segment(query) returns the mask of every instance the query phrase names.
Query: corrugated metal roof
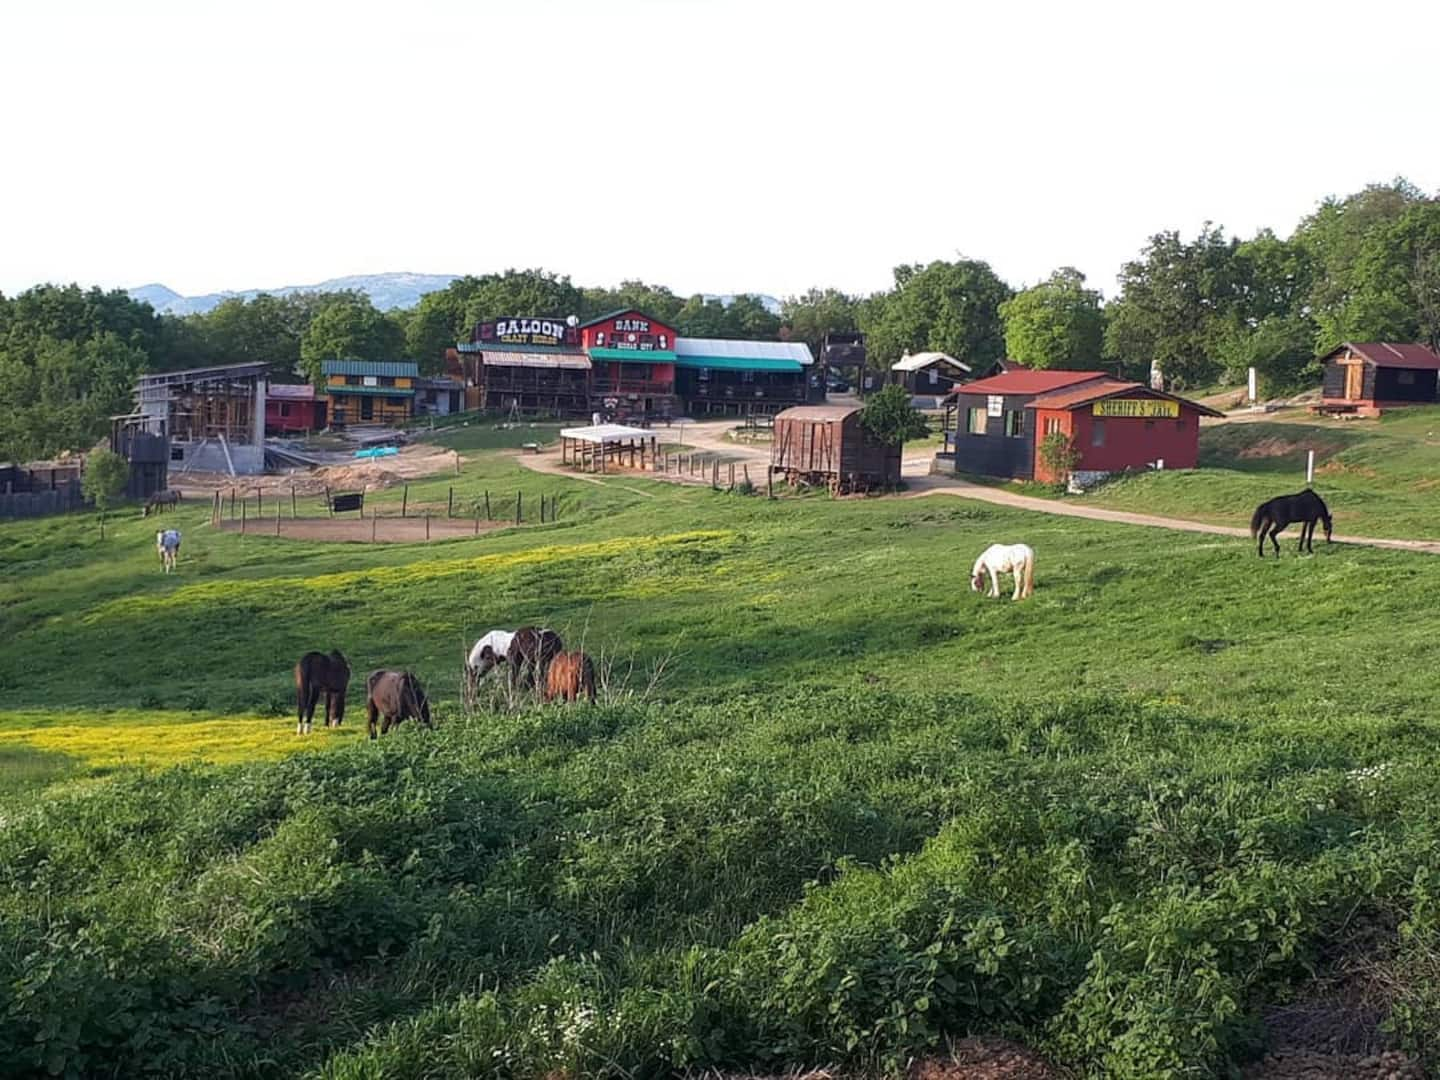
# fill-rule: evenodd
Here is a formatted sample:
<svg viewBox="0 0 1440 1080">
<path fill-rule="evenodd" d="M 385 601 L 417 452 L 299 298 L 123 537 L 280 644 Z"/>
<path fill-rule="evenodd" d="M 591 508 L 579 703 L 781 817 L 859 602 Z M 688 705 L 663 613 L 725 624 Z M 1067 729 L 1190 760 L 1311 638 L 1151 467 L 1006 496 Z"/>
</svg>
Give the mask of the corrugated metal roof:
<svg viewBox="0 0 1440 1080">
<path fill-rule="evenodd" d="M 288 400 L 314 400 L 316 396 L 315 388 L 309 384 L 270 384 L 267 388 L 267 397 Z"/>
<path fill-rule="evenodd" d="M 893 365 L 891 370 L 906 372 L 921 370 L 937 362 L 947 362 L 968 372 L 972 370 L 970 366 L 943 352 L 929 351 L 912 354 L 907 354 Z"/>
<path fill-rule="evenodd" d="M 1430 370 L 1440 370 L 1440 356 L 1423 344 L 1394 343 L 1388 342 L 1354 343 L 1346 342 L 1328 354 L 1327 358 L 1346 348 L 1356 352 L 1378 367 L 1385 367 Z"/>
<path fill-rule="evenodd" d="M 841 420 L 861 411 L 861 406 L 841 405 L 829 405 L 798 406 L 786 409 L 776 414 L 775 420 L 797 420 L 826 421 Z"/>
<path fill-rule="evenodd" d="M 1061 388 L 1099 379 L 1114 378 L 1101 371 L 1033 370 L 1013 370 L 1002 374 L 971 382 L 957 388 L 957 394 L 1035 394 L 1048 393 Z"/>
<path fill-rule="evenodd" d="M 322 373 L 326 375 L 336 374 L 345 375 L 362 375 L 396 377 L 414 377 L 418 375 L 418 365 L 411 361 L 381 361 L 377 362 L 353 360 L 327 360 L 322 362 Z"/>
<path fill-rule="evenodd" d="M 484 356 L 483 363 L 485 367 L 529 367 L 545 369 L 562 369 L 589 370 L 592 366 L 588 357 L 581 353 L 488 353 Z"/>
<path fill-rule="evenodd" d="M 657 435 L 654 431 L 615 424 L 602 424 L 566 429 L 562 429 L 560 433 L 562 437 L 593 443 L 606 443 L 637 438 L 652 438 Z"/>
<path fill-rule="evenodd" d="M 794 361 L 807 366 L 813 364 L 813 357 L 807 345 L 802 342 L 751 341 L 726 339 L 687 338 L 681 337 L 675 341 L 675 352 L 680 357 L 698 357 L 748 359 L 781 359 Z"/>
<path fill-rule="evenodd" d="M 1027 403 L 1025 408 L 1065 410 L 1123 394 L 1174 401 L 1182 407 L 1192 409 L 1204 416 L 1220 417 L 1224 414 L 1210 407 L 1183 397 L 1152 389 L 1140 383 L 1110 378 L 1102 382 L 1086 384 L 1050 394 L 1042 395 Z"/>
</svg>

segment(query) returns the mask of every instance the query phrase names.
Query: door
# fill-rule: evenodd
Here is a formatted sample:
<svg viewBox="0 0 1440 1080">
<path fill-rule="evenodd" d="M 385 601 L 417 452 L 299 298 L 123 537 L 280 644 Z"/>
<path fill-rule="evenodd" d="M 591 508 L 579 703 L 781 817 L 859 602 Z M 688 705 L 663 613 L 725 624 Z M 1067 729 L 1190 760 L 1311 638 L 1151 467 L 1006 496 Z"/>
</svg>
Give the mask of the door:
<svg viewBox="0 0 1440 1080">
<path fill-rule="evenodd" d="M 1345 396 L 1346 400 L 1360 400 L 1363 395 L 1363 383 L 1364 365 L 1360 363 L 1354 363 L 1346 365 Z"/>
<path fill-rule="evenodd" d="M 367 421 L 373 419 L 373 410 L 374 402 L 372 397 L 366 396 L 361 398 L 360 407 L 360 418 Z"/>
</svg>

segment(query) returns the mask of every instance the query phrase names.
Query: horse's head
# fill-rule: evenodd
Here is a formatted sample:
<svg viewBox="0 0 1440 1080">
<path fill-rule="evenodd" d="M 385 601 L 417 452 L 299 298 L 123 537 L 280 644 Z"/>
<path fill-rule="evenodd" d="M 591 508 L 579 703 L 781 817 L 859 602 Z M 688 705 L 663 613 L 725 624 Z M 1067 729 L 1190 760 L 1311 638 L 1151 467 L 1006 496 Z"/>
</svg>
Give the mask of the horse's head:
<svg viewBox="0 0 1440 1080">
<path fill-rule="evenodd" d="M 977 592 L 982 590 L 984 582 L 984 575 L 978 572 L 972 574 L 970 581 L 971 589 Z"/>
<path fill-rule="evenodd" d="M 481 648 L 474 664 L 470 666 L 470 671 L 475 679 L 481 678 L 497 665 L 498 659 L 493 647 L 487 644 Z"/>
<path fill-rule="evenodd" d="M 1322 513 L 1321 518 L 1327 543 L 1333 543 L 1332 532 L 1332 521 L 1329 513 Z"/>
<path fill-rule="evenodd" d="M 405 678 L 407 690 L 414 705 L 417 720 L 428 728 L 434 728 L 428 700 L 418 681 L 413 674 L 406 673 Z"/>
</svg>

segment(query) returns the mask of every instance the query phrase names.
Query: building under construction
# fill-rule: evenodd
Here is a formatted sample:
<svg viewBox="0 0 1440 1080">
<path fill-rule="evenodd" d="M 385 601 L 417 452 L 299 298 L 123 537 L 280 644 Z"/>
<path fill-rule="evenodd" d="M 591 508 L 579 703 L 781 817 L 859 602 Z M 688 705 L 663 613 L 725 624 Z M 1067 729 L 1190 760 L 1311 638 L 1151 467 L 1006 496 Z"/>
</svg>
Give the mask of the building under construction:
<svg viewBox="0 0 1440 1080">
<path fill-rule="evenodd" d="M 132 462 L 132 479 L 138 465 L 150 465 L 162 445 L 166 467 L 183 472 L 194 470 L 244 475 L 264 472 L 267 363 L 256 362 L 147 374 L 136 385 L 136 410 L 112 421 L 112 447 Z"/>
</svg>

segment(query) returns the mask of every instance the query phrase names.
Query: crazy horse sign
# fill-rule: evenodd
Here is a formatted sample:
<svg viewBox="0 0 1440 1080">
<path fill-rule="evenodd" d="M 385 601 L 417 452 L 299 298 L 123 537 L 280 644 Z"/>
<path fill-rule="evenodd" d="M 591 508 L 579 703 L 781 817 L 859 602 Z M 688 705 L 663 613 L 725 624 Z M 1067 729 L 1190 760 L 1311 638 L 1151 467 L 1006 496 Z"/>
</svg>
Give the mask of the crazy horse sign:
<svg viewBox="0 0 1440 1080">
<path fill-rule="evenodd" d="M 564 318 L 535 317 L 506 317 L 478 324 L 472 336 L 473 342 L 546 347 L 556 347 L 579 344 L 579 334 L 577 328 Z"/>
</svg>

